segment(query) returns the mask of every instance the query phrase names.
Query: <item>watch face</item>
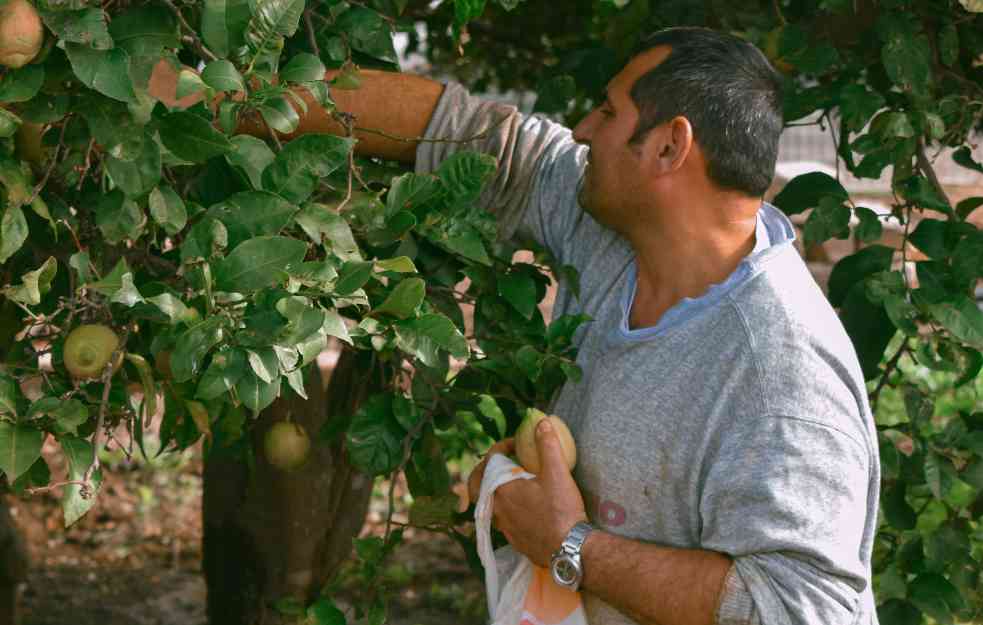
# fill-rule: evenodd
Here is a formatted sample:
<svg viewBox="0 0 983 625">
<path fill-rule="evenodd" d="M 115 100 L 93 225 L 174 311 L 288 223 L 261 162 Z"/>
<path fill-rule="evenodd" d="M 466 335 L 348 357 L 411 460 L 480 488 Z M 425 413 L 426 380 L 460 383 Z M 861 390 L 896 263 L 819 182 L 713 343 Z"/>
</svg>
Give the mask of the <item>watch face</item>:
<svg viewBox="0 0 983 625">
<path fill-rule="evenodd" d="M 553 565 L 553 572 L 558 582 L 567 585 L 571 585 L 576 582 L 580 572 L 576 564 L 570 558 L 562 557 L 556 560 Z"/>
</svg>

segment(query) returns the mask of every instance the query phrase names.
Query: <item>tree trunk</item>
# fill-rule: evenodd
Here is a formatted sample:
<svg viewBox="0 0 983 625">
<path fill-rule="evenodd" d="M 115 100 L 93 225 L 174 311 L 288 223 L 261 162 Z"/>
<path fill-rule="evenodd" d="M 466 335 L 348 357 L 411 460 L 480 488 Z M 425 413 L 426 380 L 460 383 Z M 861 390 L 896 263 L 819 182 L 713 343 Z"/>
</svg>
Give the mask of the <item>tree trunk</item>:
<svg viewBox="0 0 983 625">
<path fill-rule="evenodd" d="M 4 477 L 0 486 L 0 623 L 16 625 L 20 622 L 18 609 L 20 584 L 26 580 L 29 563 L 27 552 L 22 538 L 10 515 L 5 494 L 9 489 Z M 15 335 L 23 325 L 20 320 L 18 311 L 10 300 L 4 300 L 0 305 L 0 364 L 6 360 L 6 348 L 12 344 Z M 9 272 L 3 276 L 5 283 L 9 283 Z"/>
<path fill-rule="evenodd" d="M 352 539 L 363 525 L 374 480 L 352 469 L 339 442 L 320 441 L 319 432 L 328 418 L 352 414 L 371 390 L 364 356 L 345 349 L 339 357 L 326 392 L 315 366 L 307 381 L 308 401 L 294 396 L 279 399 L 261 414 L 251 436 L 254 464 L 250 469 L 242 460 L 242 453 L 213 452 L 206 457 L 203 484 L 203 560 L 208 593 L 207 612 L 211 625 L 269 625 L 283 622 L 278 613 L 271 609 L 271 604 L 285 595 L 311 601 L 350 553 Z M 288 473 L 269 466 L 262 452 L 263 433 L 275 422 L 284 419 L 289 412 L 291 420 L 305 427 L 311 439 L 311 454 L 305 465 Z"/>
</svg>

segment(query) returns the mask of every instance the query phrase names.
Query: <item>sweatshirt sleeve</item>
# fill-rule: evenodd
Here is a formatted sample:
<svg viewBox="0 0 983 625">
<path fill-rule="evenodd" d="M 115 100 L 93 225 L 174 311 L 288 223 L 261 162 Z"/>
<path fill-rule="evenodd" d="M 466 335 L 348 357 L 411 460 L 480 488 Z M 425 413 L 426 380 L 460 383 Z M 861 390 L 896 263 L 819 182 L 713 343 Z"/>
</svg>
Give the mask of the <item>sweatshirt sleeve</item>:
<svg viewBox="0 0 983 625">
<path fill-rule="evenodd" d="M 717 612 L 720 625 L 806 625 L 814 623 L 853 625 L 859 616 L 867 576 L 862 554 L 870 480 L 870 458 L 865 446 L 851 435 L 820 422 L 792 417 L 764 417 L 737 424 L 719 441 L 715 456 L 708 462 L 705 487 L 701 497 L 702 547 L 731 555 L 734 563 L 724 585 Z"/>
<path fill-rule="evenodd" d="M 416 173 L 435 171 L 444 159 L 459 151 L 470 150 L 492 155 L 497 159 L 498 169 L 479 199 L 480 205 L 498 216 L 500 238 L 511 240 L 533 239 L 562 259 L 583 219 L 576 200 L 578 187 L 586 156 L 586 148 L 575 143 L 570 130 L 543 117 L 523 115 L 512 105 L 471 96 L 461 85 L 452 82 L 447 84 L 416 153 Z"/>
</svg>

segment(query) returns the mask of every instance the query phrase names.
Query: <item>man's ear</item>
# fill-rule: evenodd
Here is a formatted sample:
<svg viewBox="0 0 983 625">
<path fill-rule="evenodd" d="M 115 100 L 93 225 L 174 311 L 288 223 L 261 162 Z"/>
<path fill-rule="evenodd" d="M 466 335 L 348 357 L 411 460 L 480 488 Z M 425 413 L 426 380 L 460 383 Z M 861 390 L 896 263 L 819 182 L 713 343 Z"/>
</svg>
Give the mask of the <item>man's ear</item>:
<svg viewBox="0 0 983 625">
<path fill-rule="evenodd" d="M 692 149 L 694 140 L 692 127 L 688 119 L 682 116 L 678 116 L 652 129 L 643 140 L 641 146 L 641 151 L 644 167 L 655 175 L 670 173 L 677 170 L 682 166 Z"/>
</svg>

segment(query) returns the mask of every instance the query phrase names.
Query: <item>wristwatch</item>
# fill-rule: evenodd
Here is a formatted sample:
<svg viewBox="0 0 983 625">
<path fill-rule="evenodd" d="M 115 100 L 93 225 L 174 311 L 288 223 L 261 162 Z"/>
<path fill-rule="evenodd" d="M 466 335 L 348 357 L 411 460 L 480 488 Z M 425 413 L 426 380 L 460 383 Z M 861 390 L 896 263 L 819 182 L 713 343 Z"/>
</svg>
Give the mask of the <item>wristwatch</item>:
<svg viewBox="0 0 983 625">
<path fill-rule="evenodd" d="M 552 555 L 550 568 L 553 580 L 560 586 L 574 591 L 578 590 L 583 577 L 583 568 L 581 558 L 581 549 L 589 533 L 595 528 L 586 522 L 578 522 L 571 529 L 561 544 L 560 548 Z"/>
</svg>

